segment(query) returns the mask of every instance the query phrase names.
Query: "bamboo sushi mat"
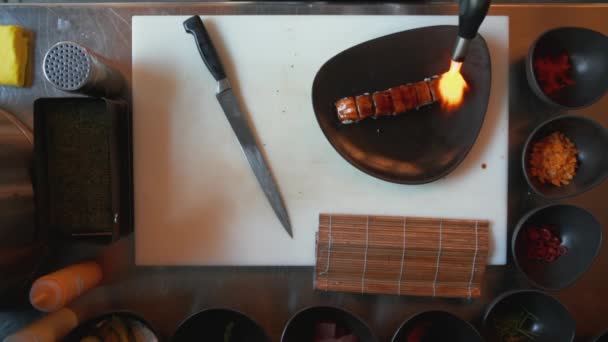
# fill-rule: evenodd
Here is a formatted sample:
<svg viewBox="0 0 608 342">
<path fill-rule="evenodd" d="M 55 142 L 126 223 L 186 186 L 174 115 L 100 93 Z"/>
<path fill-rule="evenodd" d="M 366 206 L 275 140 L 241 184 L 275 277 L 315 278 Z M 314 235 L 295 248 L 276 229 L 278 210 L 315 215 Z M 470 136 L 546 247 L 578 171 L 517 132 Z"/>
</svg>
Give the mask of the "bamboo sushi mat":
<svg viewBox="0 0 608 342">
<path fill-rule="evenodd" d="M 434 218 L 320 214 L 319 219 L 319 228 L 316 238 L 316 260 L 314 286 L 316 290 L 327 291 L 424 296 L 472 298 L 481 296 L 481 285 L 487 261 L 489 224 L 488 220 L 467 220 Z"/>
</svg>

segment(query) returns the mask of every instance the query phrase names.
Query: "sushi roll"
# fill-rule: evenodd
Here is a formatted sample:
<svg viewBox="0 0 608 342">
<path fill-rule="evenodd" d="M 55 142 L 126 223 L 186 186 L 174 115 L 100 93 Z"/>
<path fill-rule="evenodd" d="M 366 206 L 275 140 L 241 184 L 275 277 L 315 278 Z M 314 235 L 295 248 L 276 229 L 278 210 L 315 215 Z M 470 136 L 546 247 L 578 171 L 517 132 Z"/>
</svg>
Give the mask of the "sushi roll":
<svg viewBox="0 0 608 342">
<path fill-rule="evenodd" d="M 373 95 L 373 100 L 375 108 L 375 117 L 386 116 L 392 115 L 394 112 L 392 100 L 390 91 L 386 90 L 386 91 L 375 92 Z"/>
<path fill-rule="evenodd" d="M 418 108 L 424 106 L 428 105 L 433 103 L 433 97 L 432 97 L 430 89 L 426 81 L 421 81 L 414 84 L 416 91 L 418 103 L 417 106 Z"/>
<path fill-rule="evenodd" d="M 366 93 L 367 94 L 360 95 L 355 97 L 356 104 L 357 110 L 358 108 L 359 119 L 363 119 L 374 116 L 374 110 L 372 97 L 370 94 Z"/>
<path fill-rule="evenodd" d="M 399 87 L 401 92 L 405 107 L 405 111 L 409 111 L 414 109 L 418 107 L 417 97 L 415 88 L 410 84 L 406 85 L 403 85 Z"/>
<path fill-rule="evenodd" d="M 387 90 L 375 92 L 371 95 L 368 93 L 352 97 L 345 97 L 335 102 L 336 109 L 339 121 L 344 124 L 348 124 L 362 120 L 371 117 L 375 118 L 383 116 L 394 116 L 411 111 L 423 106 L 429 105 L 440 100 L 441 95 L 439 89 L 439 76 L 433 76 L 422 81 L 391 88 Z"/>
<path fill-rule="evenodd" d="M 335 104 L 339 121 L 343 124 L 349 124 L 355 122 L 359 120 L 359 116 L 355 100 L 353 97 L 347 97 L 337 100 Z"/>
<path fill-rule="evenodd" d="M 391 96 L 393 107 L 393 114 L 395 115 L 406 112 L 407 111 L 405 103 L 403 99 L 403 96 L 399 87 L 394 87 L 389 89 Z"/>
<path fill-rule="evenodd" d="M 440 101 L 439 81 L 439 77 L 438 76 L 434 76 L 426 80 L 430 89 L 432 97 L 434 102 Z"/>
</svg>

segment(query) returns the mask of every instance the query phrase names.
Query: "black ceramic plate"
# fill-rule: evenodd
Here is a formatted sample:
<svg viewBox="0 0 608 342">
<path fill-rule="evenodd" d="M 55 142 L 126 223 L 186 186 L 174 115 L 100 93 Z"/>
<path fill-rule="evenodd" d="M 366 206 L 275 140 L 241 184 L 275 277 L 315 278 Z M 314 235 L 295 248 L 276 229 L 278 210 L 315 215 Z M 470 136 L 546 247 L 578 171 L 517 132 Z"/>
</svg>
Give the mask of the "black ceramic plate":
<svg viewBox="0 0 608 342">
<path fill-rule="evenodd" d="M 517 225 L 513 233 L 511 246 L 516 265 L 526 276 L 533 285 L 548 290 L 556 290 L 564 288 L 572 284 L 584 274 L 592 265 L 602 247 L 602 226 L 592 214 L 586 210 L 572 205 L 562 204 L 554 204 L 535 209 L 524 215 Z M 549 224 L 557 226 L 555 233 L 558 233 L 563 245 L 568 249 L 568 254 L 560 257 L 550 263 L 537 261 L 528 257 L 527 250 L 529 242 L 525 241 L 529 225 Z"/>
<path fill-rule="evenodd" d="M 455 111 L 447 113 L 437 104 L 395 117 L 387 117 L 375 120 L 367 119 L 355 124 L 343 125 L 337 120 L 334 102 L 341 98 L 386 89 L 395 86 L 422 80 L 427 77 L 443 74 L 449 67 L 450 56 L 457 34 L 457 26 L 434 26 L 405 31 L 385 36 L 362 43 L 338 54 L 325 63 L 318 72 L 314 80 L 312 92 L 313 105 L 318 122 L 325 136 L 340 155 L 360 170 L 375 177 L 396 183 L 417 184 L 432 182 L 450 173 L 461 163 L 473 145 L 482 126 L 489 101 L 491 78 L 491 65 L 489 51 L 484 39 L 478 35 L 472 42 L 462 72 L 469 85 L 463 104 Z"/>
<path fill-rule="evenodd" d="M 608 330 L 607 330 L 603 332 L 598 336 L 593 339 L 592 342 L 608 342 Z"/>
<path fill-rule="evenodd" d="M 224 341 L 227 340 L 234 342 L 270 342 L 270 340 L 260 325 L 252 319 L 244 314 L 234 310 L 218 308 L 204 310 L 186 319 L 179 327 L 171 339 L 172 342 Z"/>
<path fill-rule="evenodd" d="M 522 168 L 526 179 L 531 188 L 538 194 L 546 198 L 556 200 L 581 194 L 600 184 L 608 175 L 608 151 L 606 147 L 608 143 L 608 130 L 590 118 L 576 115 L 565 115 L 547 120 L 534 129 L 527 140 L 522 151 Z M 534 144 L 554 132 L 561 132 L 573 142 L 578 152 L 577 158 L 578 163 L 575 175 L 569 184 L 558 187 L 548 183 L 542 184 L 537 178 L 528 175 L 531 155 Z"/>
<path fill-rule="evenodd" d="M 502 325 L 513 327 L 513 321 L 519 324 L 521 330 L 534 334 L 534 338 L 528 339 L 518 335 L 519 339 L 512 339 L 519 341 L 550 342 L 573 342 L 576 330 L 575 322 L 566 308 L 559 300 L 541 291 L 529 290 L 513 290 L 500 295 L 489 304 L 483 319 L 484 332 L 486 341 L 503 341 L 507 339 L 501 339 L 497 326 Z"/>
<path fill-rule="evenodd" d="M 589 29 L 577 27 L 560 27 L 545 32 L 533 43 L 526 59 L 526 76 L 533 92 L 544 102 L 550 105 L 564 109 L 587 107 L 600 99 L 608 89 L 608 37 L 601 33 Z M 568 55 L 572 66 L 570 75 L 575 83 L 562 89 L 551 95 L 545 94 L 539 83 L 534 65 L 535 58 L 542 57 L 557 57 L 564 54 Z"/>
<path fill-rule="evenodd" d="M 323 306 L 316 306 L 301 310 L 288 321 L 285 327 L 281 338 L 281 342 L 307 342 L 315 340 L 315 331 L 317 323 L 332 322 L 342 329 L 345 329 L 347 333 L 357 336 L 359 342 L 376 342 L 377 340 L 368 326 L 359 318 L 351 313 L 337 307 Z"/>
<path fill-rule="evenodd" d="M 480 335 L 471 324 L 448 312 L 442 311 L 427 311 L 415 315 L 404 322 L 395 334 L 391 341 L 393 342 L 412 341 L 439 341 L 462 342 L 479 342 L 483 341 Z"/>
<path fill-rule="evenodd" d="M 110 312 L 86 321 L 80 324 L 65 337 L 62 341 L 65 342 L 79 342 L 88 336 L 95 336 L 98 332 L 98 328 L 101 322 L 108 321 L 115 317 L 120 319 L 124 323 L 128 325 L 127 328 L 135 341 L 140 342 L 156 342 L 160 341 L 159 335 L 152 328 L 144 319 L 132 313 L 123 311 L 117 312 Z"/>
</svg>

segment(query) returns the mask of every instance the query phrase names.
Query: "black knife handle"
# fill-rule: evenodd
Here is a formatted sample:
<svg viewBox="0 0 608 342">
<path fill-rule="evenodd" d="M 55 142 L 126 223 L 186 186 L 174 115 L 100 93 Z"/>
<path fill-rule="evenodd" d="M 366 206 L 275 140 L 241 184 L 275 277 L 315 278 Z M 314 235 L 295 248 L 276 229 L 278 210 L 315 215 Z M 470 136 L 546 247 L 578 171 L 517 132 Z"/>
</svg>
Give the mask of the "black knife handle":
<svg viewBox="0 0 608 342">
<path fill-rule="evenodd" d="M 487 14 L 490 4 L 490 0 L 459 0 L 459 36 L 468 40 L 472 39 L 476 36 L 480 26 Z"/>
<path fill-rule="evenodd" d="M 199 16 L 194 16 L 184 21 L 184 26 L 186 32 L 194 36 L 199 52 L 205 64 L 217 82 L 218 81 L 227 77 L 215 48 L 209 35 L 202 21 Z"/>
</svg>

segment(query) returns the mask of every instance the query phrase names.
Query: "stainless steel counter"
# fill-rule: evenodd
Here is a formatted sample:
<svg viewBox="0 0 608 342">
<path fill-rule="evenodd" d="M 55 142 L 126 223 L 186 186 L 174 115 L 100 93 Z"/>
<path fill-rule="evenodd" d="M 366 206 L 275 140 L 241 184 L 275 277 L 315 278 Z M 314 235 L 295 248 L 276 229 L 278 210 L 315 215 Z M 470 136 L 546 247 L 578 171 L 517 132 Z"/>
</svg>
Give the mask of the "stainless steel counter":
<svg viewBox="0 0 608 342">
<path fill-rule="evenodd" d="M 72 306 L 83 318 L 109 310 L 125 309 L 137 312 L 146 318 L 165 336 L 169 336 L 185 317 L 203 308 L 217 306 L 235 307 L 251 315 L 263 325 L 274 340 L 278 341 L 284 324 L 297 310 L 312 305 L 325 304 L 342 306 L 358 314 L 368 322 L 381 340 L 388 340 L 402 320 L 416 312 L 429 309 L 449 310 L 477 325 L 485 307 L 497 294 L 509 289 L 529 286 L 512 266 L 489 268 L 483 288 L 483 298 L 471 301 L 408 297 L 318 293 L 312 290 L 312 268 L 270 268 L 134 267 L 133 240 L 131 236 L 113 245 L 101 248 L 84 245 L 56 246 L 46 268 L 51 269 L 86 257 L 97 256 L 103 265 L 106 275 L 103 286 L 82 297 Z M 173 4 L 89 4 L 85 5 L 11 6 L 0 7 L 0 24 L 21 24 L 36 33 L 34 60 L 36 70 L 33 87 L 26 89 L 0 88 L 0 107 L 10 110 L 32 127 L 32 102 L 39 97 L 65 95 L 44 82 L 40 68 L 43 53 L 54 43 L 63 40 L 74 40 L 116 61 L 116 66 L 130 79 L 131 28 L 130 19 L 132 15 L 207 14 L 385 14 L 456 14 L 456 6 L 442 4 L 422 5 L 383 4 L 379 5 L 356 5 L 311 3 L 225 3 Z M 533 96 L 526 83 L 522 61 L 531 43 L 542 32 L 555 26 L 584 26 L 608 34 L 608 5 L 498 5 L 491 8 L 490 15 L 510 15 L 510 117 L 509 226 L 510 230 L 525 211 L 546 202 L 529 192 L 521 173 L 520 160 L 521 147 L 526 136 L 537 123 L 556 114 Z M 582 341 L 608 327 L 608 277 L 604 275 L 608 265 L 608 250 L 604 241 L 602 250 L 592 268 L 574 286 L 552 293 L 561 299 L 576 319 L 578 339 Z M 567 201 L 587 208 L 606 226 L 608 222 L 608 182 L 590 192 Z M 0 311 L 0 338 L 38 316 L 25 306 Z M 608 95 L 593 106 L 576 112 L 592 117 L 608 127 Z"/>
</svg>

